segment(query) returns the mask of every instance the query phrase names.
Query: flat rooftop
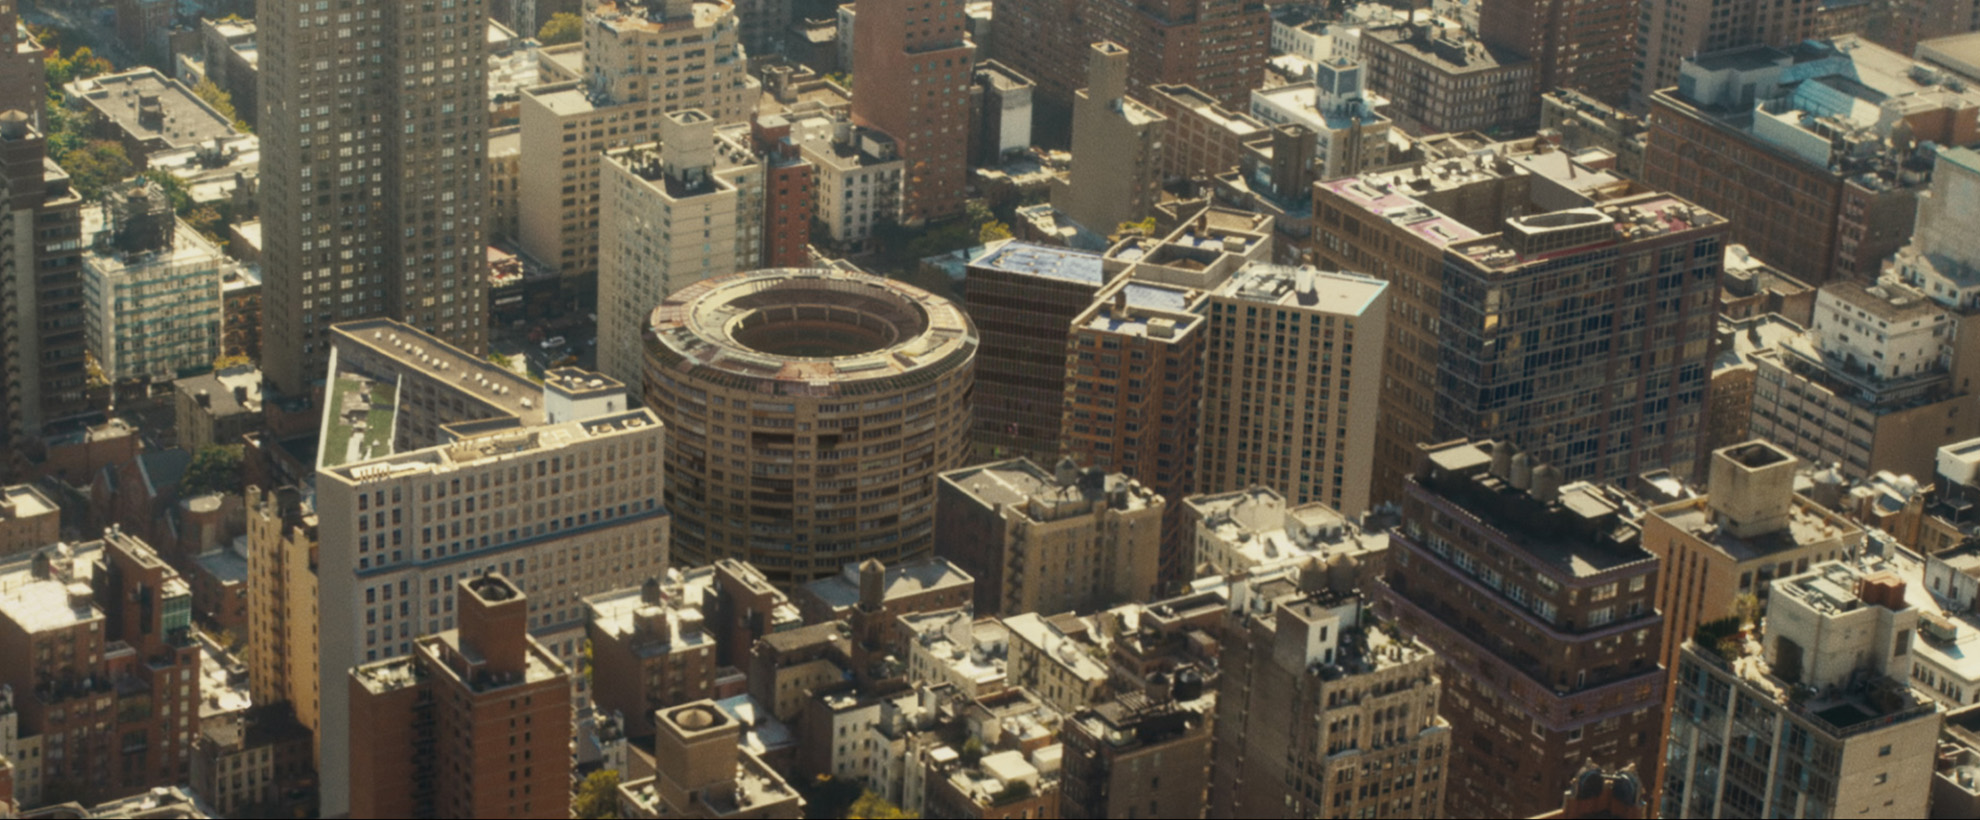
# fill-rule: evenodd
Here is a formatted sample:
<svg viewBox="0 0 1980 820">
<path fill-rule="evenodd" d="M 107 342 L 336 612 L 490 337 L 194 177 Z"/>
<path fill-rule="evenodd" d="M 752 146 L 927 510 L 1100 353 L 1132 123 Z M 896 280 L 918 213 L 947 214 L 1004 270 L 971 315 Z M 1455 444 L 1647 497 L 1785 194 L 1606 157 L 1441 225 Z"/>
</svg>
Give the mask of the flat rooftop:
<svg viewBox="0 0 1980 820">
<path fill-rule="evenodd" d="M 14 623 L 24 632 L 31 634 L 63 629 L 103 619 L 103 614 L 95 605 L 90 583 L 94 568 L 104 548 L 99 541 L 78 545 L 66 545 L 9 556 L 0 566 L 0 616 Z M 33 571 L 34 555 L 51 552 L 55 571 L 47 577 L 38 578 Z"/>
<path fill-rule="evenodd" d="M 1241 268 L 1215 291 L 1215 296 L 1235 300 L 1293 307 L 1343 316 L 1356 317 L 1367 315 L 1386 290 L 1389 284 L 1382 279 L 1350 273 L 1255 262 Z"/>
<path fill-rule="evenodd" d="M 883 600 L 894 600 L 937 590 L 974 585 L 974 577 L 943 558 L 932 557 L 888 566 L 884 569 Z M 860 594 L 859 567 L 855 564 L 845 564 L 840 574 L 806 583 L 803 587 L 834 610 L 850 609 L 858 603 Z"/>
<path fill-rule="evenodd" d="M 59 513 L 59 508 L 38 489 L 32 485 L 22 484 L 0 488 L 0 519 L 18 520 Z"/>
<path fill-rule="evenodd" d="M 1089 309 L 1074 320 L 1073 326 L 1091 330 L 1128 336 L 1166 340 L 1181 338 L 1202 325 L 1206 320 L 1194 310 L 1201 300 L 1201 292 L 1188 288 L 1130 279 L 1116 288 L 1102 292 Z M 1125 308 L 1116 304 L 1116 298 L 1123 299 Z"/>
<path fill-rule="evenodd" d="M 1484 235 L 1459 221 L 1425 205 L 1410 195 L 1410 188 L 1387 175 L 1365 175 L 1360 177 L 1348 177 L 1320 183 L 1320 187 L 1366 212 L 1381 217 L 1413 234 L 1437 248 L 1442 248 L 1454 243 L 1475 239 Z"/>
<path fill-rule="evenodd" d="M 1850 280 L 1826 284 L 1820 290 L 1820 295 L 1837 300 L 1866 314 L 1871 318 L 1893 324 L 1904 322 L 1931 322 L 1946 316 L 1945 309 L 1937 303 L 1907 287 Z"/>
<path fill-rule="evenodd" d="M 644 640 L 634 641 L 634 652 L 645 658 L 665 654 L 675 650 L 711 646 L 715 639 L 703 626 L 705 617 L 698 606 L 681 597 L 663 595 L 659 603 L 650 604 L 645 601 L 642 587 L 634 586 L 583 598 L 592 627 L 619 640 L 628 640 L 639 634 L 641 620 L 656 620 L 665 627 L 666 635 L 647 635 Z"/>
<path fill-rule="evenodd" d="M 140 140 L 161 140 L 170 147 L 183 147 L 207 140 L 236 134 L 234 124 L 179 82 L 149 66 L 129 71 L 74 81 L 64 88 L 71 99 L 80 101 L 111 121 L 121 130 Z M 145 107 L 153 102 L 157 106 L 155 117 L 145 114 Z"/>
<path fill-rule="evenodd" d="M 1091 504 L 1121 501 L 1115 509 L 1141 509 L 1161 500 L 1122 473 L 1106 473 L 1094 467 L 1075 472 L 1071 484 L 1062 484 L 1054 473 L 1023 457 L 959 469 L 941 475 L 941 479 L 964 491 L 986 508 L 1001 505 L 1021 511 L 1034 520 L 1059 520 L 1067 511 L 1076 514 L 1089 510 Z"/>
<path fill-rule="evenodd" d="M 982 255 L 968 264 L 971 269 L 981 269 L 1098 286 L 1107 280 L 1101 255 L 1069 249 L 1015 241 L 1005 244 Z"/>
<path fill-rule="evenodd" d="M 1722 224 L 1726 221 L 1722 216 L 1668 194 L 1646 193 L 1593 206 L 1510 218 L 1507 230 L 1449 246 L 1450 251 L 1460 254 L 1487 271 L 1502 272 L 1611 245 L 1641 241 Z M 1585 234 L 1585 240 L 1563 244 L 1540 239 L 1556 232 L 1574 231 Z M 1536 237 L 1530 251 L 1524 253 L 1510 236 L 1517 230 Z M 1608 230 L 1596 230 L 1597 224 L 1605 224 Z"/>
<path fill-rule="evenodd" d="M 535 456 L 586 441 L 660 426 L 659 418 L 643 407 L 636 410 L 555 424 L 525 425 L 510 418 L 450 425 L 451 430 L 469 433 L 456 441 L 402 453 L 396 453 L 341 465 L 324 465 L 318 475 L 330 475 L 354 485 L 418 473 L 441 474 L 497 460 Z"/>
<path fill-rule="evenodd" d="M 1383 42 L 1444 73 L 1453 74 L 1475 73 L 1535 64 L 1510 50 L 1491 46 L 1466 34 L 1462 28 L 1447 24 L 1426 26 L 1406 25 L 1384 26 L 1364 29 L 1361 36 Z"/>
</svg>

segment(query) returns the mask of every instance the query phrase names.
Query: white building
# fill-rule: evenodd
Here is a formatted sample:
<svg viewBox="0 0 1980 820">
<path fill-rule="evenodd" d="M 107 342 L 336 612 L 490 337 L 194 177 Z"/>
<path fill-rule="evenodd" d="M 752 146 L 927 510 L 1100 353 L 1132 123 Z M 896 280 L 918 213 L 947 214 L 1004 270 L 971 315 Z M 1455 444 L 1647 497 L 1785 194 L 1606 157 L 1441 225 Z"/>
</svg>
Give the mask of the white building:
<svg viewBox="0 0 1980 820">
<path fill-rule="evenodd" d="M 814 165 L 814 217 L 825 226 L 833 242 L 843 245 L 867 241 L 878 223 L 899 219 L 904 165 L 894 140 L 883 132 L 854 125 L 841 114 L 836 115 L 820 110 L 791 113 L 792 140 L 799 145 L 802 157 Z"/>
<path fill-rule="evenodd" d="M 1332 179 L 1388 165 L 1390 120 L 1375 110 L 1386 102 L 1365 91 L 1366 70 L 1359 64 L 1339 57 L 1316 62 L 1312 81 L 1252 91 L 1251 114 L 1271 126 L 1298 124 L 1314 134 L 1315 178 Z"/>
<path fill-rule="evenodd" d="M 82 231 L 89 248 L 83 256 L 84 288 L 89 346 L 104 377 L 112 383 L 149 380 L 168 381 L 209 366 L 220 356 L 222 337 L 222 269 L 229 264 L 218 247 L 172 215 L 171 204 L 158 189 L 139 188 L 114 193 L 100 206 L 82 210 Z"/>
<path fill-rule="evenodd" d="M 1271 488 L 1256 486 L 1240 491 L 1192 496 L 1184 500 L 1192 524 L 1197 576 L 1254 573 L 1283 566 L 1303 565 L 1317 557 L 1323 566 L 1335 564 L 1373 569 L 1371 563 L 1387 550 L 1388 536 L 1381 532 L 1370 533 L 1323 503 L 1313 502 L 1288 508 L 1283 495 Z"/>
<path fill-rule="evenodd" d="M 668 294 L 706 278 L 731 274 L 756 261 L 738 258 L 739 190 L 735 182 L 716 172 L 716 143 L 712 120 L 693 110 L 664 115 L 659 121 L 658 143 L 608 152 L 602 161 L 598 299 L 598 368 L 637 391 L 642 382 L 644 356 L 641 338 L 651 313 Z"/>
</svg>

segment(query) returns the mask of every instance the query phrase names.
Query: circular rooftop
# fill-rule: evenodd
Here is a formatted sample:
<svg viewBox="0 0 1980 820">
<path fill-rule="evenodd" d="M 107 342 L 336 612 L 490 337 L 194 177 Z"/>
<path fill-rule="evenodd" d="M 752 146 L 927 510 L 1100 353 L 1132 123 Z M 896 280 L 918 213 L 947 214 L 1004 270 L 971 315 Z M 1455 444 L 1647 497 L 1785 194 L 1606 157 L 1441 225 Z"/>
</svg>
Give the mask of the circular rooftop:
<svg viewBox="0 0 1980 820">
<path fill-rule="evenodd" d="M 922 369 L 976 347 L 976 330 L 964 312 L 954 303 L 911 285 L 865 274 L 822 269 L 783 268 L 741 273 L 699 282 L 670 295 L 652 314 L 652 326 L 660 357 L 754 377 L 799 381 L 867 379 Z"/>
</svg>

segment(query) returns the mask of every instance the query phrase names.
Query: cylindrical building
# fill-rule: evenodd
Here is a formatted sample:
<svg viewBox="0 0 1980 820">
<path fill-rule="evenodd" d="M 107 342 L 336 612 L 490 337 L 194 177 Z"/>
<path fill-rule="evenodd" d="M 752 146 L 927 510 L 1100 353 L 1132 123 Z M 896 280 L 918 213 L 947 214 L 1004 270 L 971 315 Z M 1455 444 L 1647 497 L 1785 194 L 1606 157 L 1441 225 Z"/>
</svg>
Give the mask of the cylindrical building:
<svg viewBox="0 0 1980 820">
<path fill-rule="evenodd" d="M 919 288 L 873 276 L 829 270 L 770 269 L 713 278 L 672 293 L 654 312 L 647 336 L 645 399 L 667 425 L 665 500 L 674 515 L 672 549 L 678 563 L 699 564 L 729 557 L 747 560 L 784 589 L 839 572 L 842 565 L 876 557 L 886 562 L 932 554 L 936 476 L 966 462 L 977 329 L 960 307 Z"/>
</svg>

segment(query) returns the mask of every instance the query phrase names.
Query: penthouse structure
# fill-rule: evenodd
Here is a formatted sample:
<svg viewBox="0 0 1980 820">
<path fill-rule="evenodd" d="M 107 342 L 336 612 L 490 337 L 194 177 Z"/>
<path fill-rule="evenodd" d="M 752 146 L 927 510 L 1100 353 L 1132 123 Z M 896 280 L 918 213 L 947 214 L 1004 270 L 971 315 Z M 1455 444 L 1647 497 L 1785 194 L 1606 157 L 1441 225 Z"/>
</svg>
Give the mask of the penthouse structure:
<svg viewBox="0 0 1980 820">
<path fill-rule="evenodd" d="M 35 552 L 9 556 L 0 566 L 0 654 L 10 659 L 0 671 L 0 684 L 12 687 L 15 730 L 18 738 L 35 738 L 40 754 L 21 763 L 37 770 L 28 780 L 43 790 L 56 783 L 79 791 L 83 801 L 96 802 L 187 780 L 195 731 L 178 726 L 177 717 L 196 714 L 201 702 L 200 653 L 191 630 L 191 587 L 144 542 L 113 527 L 99 540 L 75 545 L 53 544 Z M 100 709 L 116 717 L 108 726 Z"/>
<path fill-rule="evenodd" d="M 1098 293 L 1092 306 L 1073 319 L 1068 345 L 1068 368 L 1061 430 L 1063 451 L 1078 463 L 1118 471 L 1143 483 L 1163 498 L 1179 500 L 1195 491 L 1194 457 L 1199 447 L 1204 354 L 1208 343 L 1200 293 L 1191 289 L 1120 277 Z M 1188 554 L 1182 504 L 1166 503 L 1159 580 L 1165 586 L 1190 580 L 1193 569 Z"/>
<path fill-rule="evenodd" d="M 1067 373 L 1068 333 L 1072 320 L 1088 308 L 1113 275 L 1100 256 L 1080 251 L 1012 241 L 989 251 L 967 264 L 965 306 L 983 337 L 976 378 L 982 389 L 974 395 L 973 443 L 977 460 L 1023 457 L 1038 462 L 1055 461 L 1060 453 Z"/>
<path fill-rule="evenodd" d="M 1081 470 L 1068 456 L 1050 472 L 1025 458 L 1004 461 L 943 473 L 939 486 L 937 526 L 946 535 L 939 551 L 976 579 L 975 610 L 983 614 L 1082 611 L 1146 599 L 1156 593 L 1165 500 L 1126 476 L 1094 467 Z"/>
<path fill-rule="evenodd" d="M 1687 476 L 1704 454 L 1702 428 L 1726 220 L 1675 197 L 1647 193 L 1583 208 L 1506 219 L 1501 233 L 1452 243 L 1446 250 L 1435 425 L 1438 435 L 1493 435 L 1509 445 L 1535 451 L 1562 470 L 1568 480 L 1616 481 L 1659 467 Z M 1622 270 L 1622 282 L 1596 275 L 1594 271 Z"/>
<path fill-rule="evenodd" d="M 1446 790 L 1448 811 L 1473 816 L 1527 817 L 1558 806 L 1545 781 L 1558 776 L 1560 760 L 1591 755 L 1603 767 L 1651 771 L 1657 759 L 1666 674 L 1656 661 L 1665 622 L 1654 606 L 1660 563 L 1643 545 L 1635 510 L 1621 493 L 1585 482 L 1566 483 L 1559 467 L 1534 461 L 1503 443 L 1456 441 L 1426 447 L 1418 472 L 1407 480 L 1400 528 L 1391 532 L 1389 570 L 1380 590 L 1402 628 L 1427 643 L 1442 659 L 1453 747 L 1467 752 L 1453 757 Z"/>
<path fill-rule="evenodd" d="M 499 393 L 469 377 L 431 379 L 439 385 L 421 386 L 423 369 L 452 374 L 466 354 L 436 347 L 423 354 L 447 367 L 416 363 L 401 347 L 393 360 L 415 370 L 401 378 L 395 407 L 372 406 L 363 414 L 369 429 L 418 427 L 418 415 L 395 425 L 396 406 L 416 412 L 426 403 L 439 415 L 438 438 L 399 450 L 368 443 L 359 456 L 334 464 L 325 459 L 316 472 L 319 669 L 324 716 L 319 736 L 324 794 L 349 789 L 350 717 L 327 711 L 349 701 L 350 667 L 415 652 L 414 638 L 455 627 L 455 586 L 470 577 L 499 571 L 529 593 L 524 625 L 558 656 L 575 659 L 582 643 L 585 614 L 581 597 L 618 587 L 624 577 L 657 574 L 668 562 L 668 511 L 660 503 L 663 429 L 652 411 L 627 409 L 627 397 L 617 383 L 574 369 L 552 371 L 534 395 L 509 394 L 509 413 L 488 412 Z M 326 415 L 325 444 L 361 435 L 340 430 L 346 415 Z M 484 396 L 482 407 L 467 403 L 452 382 Z"/>
<path fill-rule="evenodd" d="M 350 718 L 366 729 L 363 742 L 350 745 L 351 814 L 363 817 L 559 815 L 569 812 L 571 682 L 568 668 L 529 636 L 530 614 L 524 591 L 499 573 L 463 578 L 456 589 L 460 626 L 418 639 L 414 653 L 350 668 Z"/>
<path fill-rule="evenodd" d="M 1229 644 L 1221 657 L 1208 818 L 1290 815 L 1317 816 L 1366 813 L 1373 817 L 1446 817 L 1447 765 L 1455 738 L 1450 724 L 1440 714 L 1439 654 L 1409 634 L 1377 622 L 1362 594 L 1341 587 L 1304 591 L 1284 577 L 1260 583 L 1233 582 L 1226 615 Z"/>
<path fill-rule="evenodd" d="M 867 275 L 821 270 L 775 269 L 715 277 L 677 292 L 654 310 L 648 344 L 645 401 L 676 434 L 667 441 L 666 502 L 678 520 L 673 542 L 685 562 L 696 564 L 732 557 L 759 566 L 774 585 L 785 588 L 837 573 L 845 563 L 912 559 L 932 553 L 936 475 L 967 459 L 970 396 L 979 341 L 975 325 L 958 307 L 917 288 Z"/>
<path fill-rule="evenodd" d="M 1682 64 L 1678 86 L 1652 93 L 1649 140 L 1643 182 L 1724 215 L 1732 224 L 1729 240 L 1746 245 L 1757 255 L 1813 284 L 1872 276 L 1905 241 L 1911 231 L 1917 193 L 1931 173 L 1931 158 L 1916 147 L 1928 141 L 1940 145 L 1966 145 L 1980 138 L 1980 90 L 1931 71 L 1912 77 L 1912 60 L 1852 35 L 1803 43 L 1786 50 L 1754 46 L 1701 55 Z"/>
<path fill-rule="evenodd" d="M 716 124 L 744 122 L 754 110 L 761 85 L 748 74 L 735 5 L 727 0 L 623 0 L 595 4 L 585 11 L 583 77 L 522 89 L 518 189 L 520 242 L 525 252 L 571 281 L 580 291 L 598 270 L 605 191 L 601 157 L 609 151 L 653 141 L 666 114 L 694 109 Z M 698 154 L 704 150 L 697 143 L 685 149 Z"/>
<path fill-rule="evenodd" d="M 1317 501 L 1356 515 L 1370 506 L 1369 487 L 1358 478 L 1371 472 L 1390 294 L 1387 282 L 1353 274 L 1255 263 L 1246 266 L 1204 298 L 1207 326 L 1202 444 L 1196 468 L 1199 492 L 1228 492 L 1259 483 L 1280 488 L 1298 503 Z"/>
<path fill-rule="evenodd" d="M 1924 815 L 1933 789 L 1933 768 L 1917 763 L 1934 757 L 1942 721 L 1934 703 L 1910 687 L 1913 633 L 1920 627 L 1920 610 L 1906 602 L 1906 583 L 1887 567 L 1831 562 L 1774 582 L 1763 623 L 1742 639 L 1728 629 L 1698 631 L 1682 648 L 1673 696 L 1660 808 L 1663 816 L 1721 816 L 1738 811 L 1801 816 L 1911 817 Z"/>
</svg>

